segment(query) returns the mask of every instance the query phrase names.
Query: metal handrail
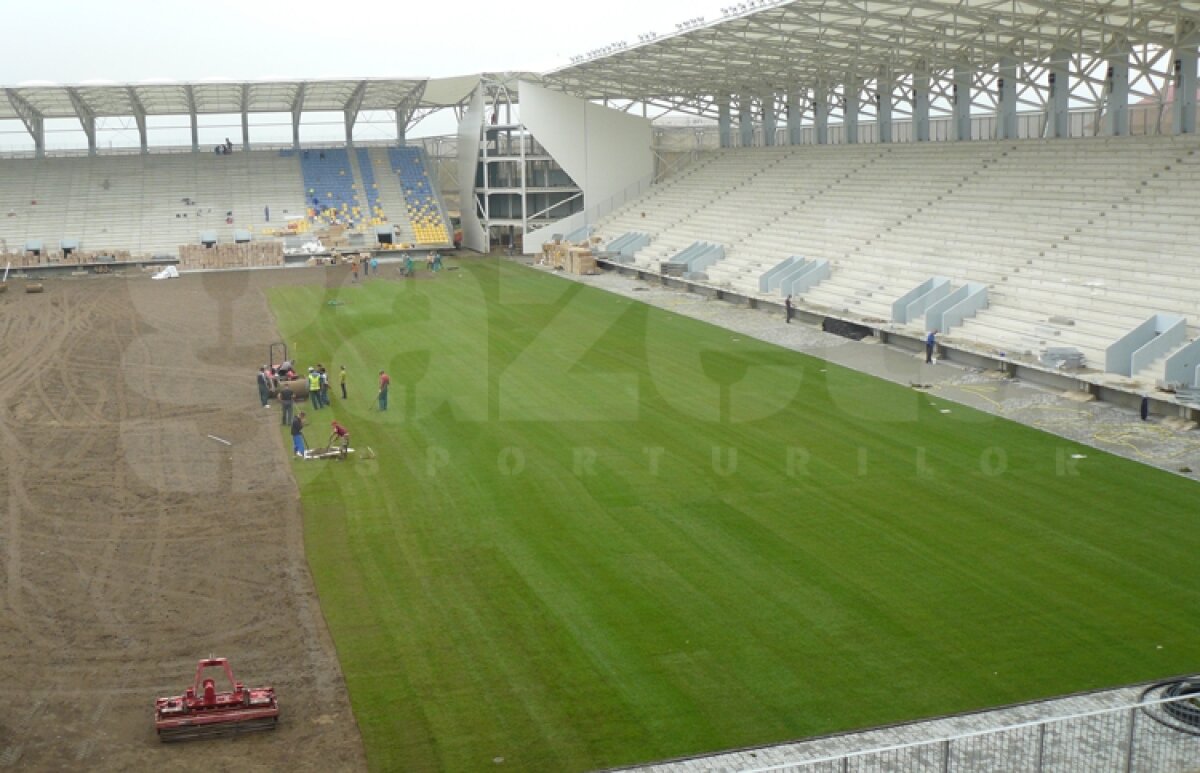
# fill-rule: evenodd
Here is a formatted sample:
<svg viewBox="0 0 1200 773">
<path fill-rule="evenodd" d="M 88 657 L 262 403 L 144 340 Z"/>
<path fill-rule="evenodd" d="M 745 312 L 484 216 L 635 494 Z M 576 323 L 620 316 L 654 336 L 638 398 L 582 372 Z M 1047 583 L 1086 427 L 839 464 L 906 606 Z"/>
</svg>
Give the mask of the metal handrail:
<svg viewBox="0 0 1200 773">
<path fill-rule="evenodd" d="M 994 728 L 966 732 L 959 734 L 850 752 L 845 752 L 762 767 L 740 769 L 740 773 L 766 773 L 876 755 L 887 754 L 912 748 L 952 744 L 959 741 L 1014 732 L 1100 716 L 1122 713 L 1171 703 L 1196 700 L 1194 694 L 1164 698 L 1149 699 L 1136 703 L 1017 723 Z"/>
</svg>

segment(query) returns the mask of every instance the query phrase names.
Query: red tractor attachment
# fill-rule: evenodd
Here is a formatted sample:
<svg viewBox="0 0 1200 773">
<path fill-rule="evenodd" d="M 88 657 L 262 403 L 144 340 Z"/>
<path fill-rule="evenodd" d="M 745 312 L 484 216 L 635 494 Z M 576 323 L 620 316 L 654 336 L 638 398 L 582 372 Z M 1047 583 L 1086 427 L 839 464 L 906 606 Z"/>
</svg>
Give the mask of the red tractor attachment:
<svg viewBox="0 0 1200 773">
<path fill-rule="evenodd" d="M 182 696 L 156 698 L 155 707 L 156 732 L 164 742 L 274 729 L 278 721 L 279 711 L 273 687 L 248 688 L 234 678 L 229 662 L 224 658 L 211 658 L 199 661 L 193 684 Z M 232 690 L 218 693 L 214 679 L 204 676 L 208 668 L 222 668 Z"/>
</svg>

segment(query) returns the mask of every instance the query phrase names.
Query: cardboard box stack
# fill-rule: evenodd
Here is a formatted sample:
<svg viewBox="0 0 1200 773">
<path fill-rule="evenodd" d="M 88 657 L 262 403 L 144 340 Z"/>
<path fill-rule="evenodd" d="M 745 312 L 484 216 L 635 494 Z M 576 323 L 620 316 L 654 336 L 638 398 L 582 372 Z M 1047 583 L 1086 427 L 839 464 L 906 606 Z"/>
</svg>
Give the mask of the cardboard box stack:
<svg viewBox="0 0 1200 773">
<path fill-rule="evenodd" d="M 11 264 L 12 268 L 25 268 L 54 265 L 76 265 L 102 263 L 127 262 L 134 260 L 128 250 L 93 251 L 75 251 L 65 256 L 61 250 L 51 250 L 40 256 L 21 253 L 0 253 L 0 272 L 6 264 Z"/>
<path fill-rule="evenodd" d="M 31 267 L 47 264 L 44 257 L 13 253 L 0 253 L 0 271 L 2 271 L 5 265 L 11 264 L 12 269 Z"/>
<path fill-rule="evenodd" d="M 572 247 L 568 249 L 565 267 L 569 273 L 580 275 L 588 275 L 598 273 L 595 257 L 589 247 Z"/>
<path fill-rule="evenodd" d="M 219 244 L 212 248 L 207 248 L 201 245 L 181 245 L 179 249 L 180 259 L 179 267 L 183 270 L 279 266 L 284 265 L 283 244 L 277 241 L 265 241 L 240 244 Z"/>
<path fill-rule="evenodd" d="M 346 226 L 340 225 L 331 225 L 318 232 L 318 236 L 322 243 L 329 249 L 335 251 L 349 248 L 349 240 Z"/>
<path fill-rule="evenodd" d="M 565 262 L 569 245 L 562 243 L 559 239 L 554 241 L 543 243 L 542 249 L 543 253 L 542 263 L 557 268 L 562 267 Z"/>
</svg>

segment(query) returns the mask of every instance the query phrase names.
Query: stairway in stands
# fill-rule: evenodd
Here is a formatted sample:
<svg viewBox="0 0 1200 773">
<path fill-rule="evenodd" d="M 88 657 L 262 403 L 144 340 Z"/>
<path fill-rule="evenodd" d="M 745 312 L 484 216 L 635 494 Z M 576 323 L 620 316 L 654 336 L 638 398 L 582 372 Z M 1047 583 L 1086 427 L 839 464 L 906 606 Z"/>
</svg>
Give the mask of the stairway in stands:
<svg viewBox="0 0 1200 773">
<path fill-rule="evenodd" d="M 396 240 L 402 244 L 414 244 L 418 241 L 411 223 L 407 216 L 407 208 L 404 195 L 399 178 L 393 171 L 389 157 L 389 148 L 373 147 L 367 151 L 370 168 L 374 177 L 379 205 L 391 224 L 396 227 Z"/>
</svg>

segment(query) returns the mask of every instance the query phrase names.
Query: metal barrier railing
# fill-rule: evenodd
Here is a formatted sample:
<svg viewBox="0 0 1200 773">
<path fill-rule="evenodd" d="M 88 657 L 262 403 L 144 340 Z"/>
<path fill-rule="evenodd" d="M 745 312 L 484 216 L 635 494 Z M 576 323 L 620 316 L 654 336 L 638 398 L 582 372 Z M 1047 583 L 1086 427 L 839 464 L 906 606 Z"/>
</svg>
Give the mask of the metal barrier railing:
<svg viewBox="0 0 1200 773">
<path fill-rule="evenodd" d="M 1200 729 L 1182 725 L 1168 709 L 1196 706 L 1195 694 L 1143 701 L 1135 704 L 1021 723 L 930 740 L 895 745 L 747 769 L 741 773 L 785 772 L 792 773 L 991 773 L 1017 771 L 1024 773 L 1076 773 L 1080 771 L 1110 771 L 1128 773 L 1194 773 L 1200 769 Z"/>
</svg>

